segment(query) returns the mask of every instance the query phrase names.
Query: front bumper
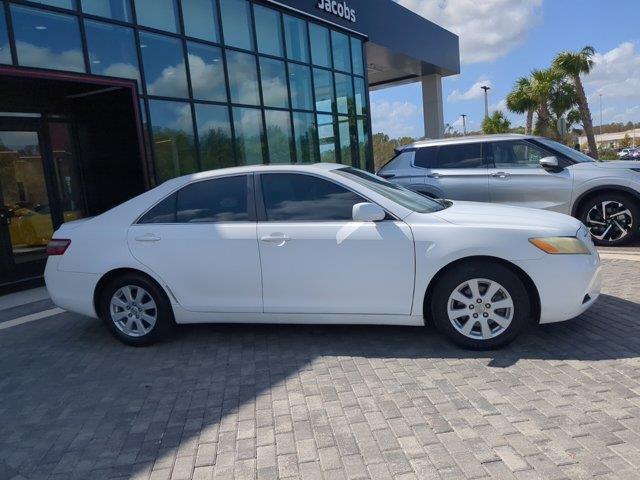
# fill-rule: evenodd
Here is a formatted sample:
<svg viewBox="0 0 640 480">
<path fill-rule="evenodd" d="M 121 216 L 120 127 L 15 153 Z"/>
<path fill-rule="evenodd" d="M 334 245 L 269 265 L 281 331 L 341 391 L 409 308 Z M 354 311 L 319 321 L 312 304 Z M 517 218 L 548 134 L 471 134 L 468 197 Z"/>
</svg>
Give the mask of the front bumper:
<svg viewBox="0 0 640 480">
<path fill-rule="evenodd" d="M 540 315 L 539 324 L 564 321 L 577 317 L 592 306 L 599 296 L 602 284 L 602 276 L 599 255 L 595 252 L 590 255 L 546 255 L 540 259 L 514 262 L 528 274 L 537 288 L 540 300 Z"/>
</svg>

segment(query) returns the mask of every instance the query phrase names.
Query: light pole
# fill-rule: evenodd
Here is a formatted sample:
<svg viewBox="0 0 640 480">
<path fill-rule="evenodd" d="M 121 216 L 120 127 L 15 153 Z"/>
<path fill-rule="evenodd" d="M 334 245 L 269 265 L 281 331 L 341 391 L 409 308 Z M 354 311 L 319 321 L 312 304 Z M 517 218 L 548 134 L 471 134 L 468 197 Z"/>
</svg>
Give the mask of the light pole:
<svg viewBox="0 0 640 480">
<path fill-rule="evenodd" d="M 485 119 L 489 117 L 488 98 L 488 90 L 490 90 L 492 88 L 488 86 L 483 86 L 480 88 L 484 90 L 484 97 L 485 115 Z"/>
<path fill-rule="evenodd" d="M 466 136 L 466 119 L 467 115 L 465 114 L 461 114 L 463 126 L 463 135 Z"/>
</svg>

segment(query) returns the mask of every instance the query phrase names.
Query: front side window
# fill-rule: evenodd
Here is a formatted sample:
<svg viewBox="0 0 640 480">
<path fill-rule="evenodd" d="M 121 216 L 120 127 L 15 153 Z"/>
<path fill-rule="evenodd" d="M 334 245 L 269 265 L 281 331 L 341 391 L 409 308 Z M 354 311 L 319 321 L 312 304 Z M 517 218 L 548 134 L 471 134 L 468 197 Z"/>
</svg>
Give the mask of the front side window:
<svg viewBox="0 0 640 480">
<path fill-rule="evenodd" d="M 577 163 L 589 163 L 598 161 L 579 151 L 562 144 L 553 140 L 547 138 L 539 137 L 532 141 L 542 144 L 544 147 L 548 147 L 564 155 L 569 158 L 573 161 Z"/>
<path fill-rule="evenodd" d="M 539 160 L 547 155 L 543 150 L 525 142 L 496 142 L 491 145 L 491 153 L 495 168 L 540 168 Z"/>
<path fill-rule="evenodd" d="M 440 146 L 432 168 L 460 169 L 471 168 L 485 168 L 486 166 L 483 161 L 481 143 L 467 143 L 469 144 L 450 145 Z"/>
<path fill-rule="evenodd" d="M 310 175 L 281 173 L 283 174 L 261 174 L 261 183 L 267 221 L 279 222 L 314 221 L 351 221 L 353 206 L 358 203 L 367 201 L 360 196 L 332 182 Z"/>
</svg>

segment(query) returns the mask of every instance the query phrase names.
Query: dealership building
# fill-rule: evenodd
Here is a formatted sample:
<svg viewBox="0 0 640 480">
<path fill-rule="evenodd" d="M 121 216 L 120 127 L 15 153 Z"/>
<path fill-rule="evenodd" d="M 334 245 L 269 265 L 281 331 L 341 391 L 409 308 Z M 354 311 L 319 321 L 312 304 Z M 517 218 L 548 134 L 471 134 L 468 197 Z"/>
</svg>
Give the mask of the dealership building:
<svg viewBox="0 0 640 480">
<path fill-rule="evenodd" d="M 369 90 L 415 82 L 422 82 L 426 137 L 440 137 L 443 130 L 441 77 L 459 73 L 458 37 L 390 0 L 60 0 L 18 1 L 0 0 L 0 287 L 12 287 L 42 276 L 46 243 L 60 223 L 97 214 L 169 178 L 193 172 L 243 164 L 336 162 L 371 170 L 373 166 Z"/>
</svg>

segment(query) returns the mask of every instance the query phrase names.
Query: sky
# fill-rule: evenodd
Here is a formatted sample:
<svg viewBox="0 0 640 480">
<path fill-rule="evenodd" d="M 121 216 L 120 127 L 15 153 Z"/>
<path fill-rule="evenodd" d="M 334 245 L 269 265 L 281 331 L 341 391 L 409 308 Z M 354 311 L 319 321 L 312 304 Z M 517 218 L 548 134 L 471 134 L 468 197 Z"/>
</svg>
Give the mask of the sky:
<svg viewBox="0 0 640 480">
<path fill-rule="evenodd" d="M 638 0 L 396 0 L 400 4 L 459 35 L 461 55 L 461 74 L 443 78 L 444 122 L 462 132 L 461 114 L 467 114 L 467 130 L 479 130 L 484 113 L 482 84 L 490 86 L 489 98 L 490 110 L 503 110 L 515 126 L 524 125 L 525 117 L 507 112 L 504 99 L 518 77 L 528 75 L 533 68 L 547 68 L 556 54 L 563 50 L 579 50 L 588 44 L 596 48 L 595 66 L 591 74 L 584 77 L 585 88 L 589 99 L 594 125 L 600 124 L 600 94 L 602 94 L 602 123 L 640 121 L 640 31 L 638 20 Z M 371 92 L 372 127 L 374 133 L 383 132 L 394 138 L 402 136 L 423 137 L 424 131 L 420 82 Z"/>
</svg>

